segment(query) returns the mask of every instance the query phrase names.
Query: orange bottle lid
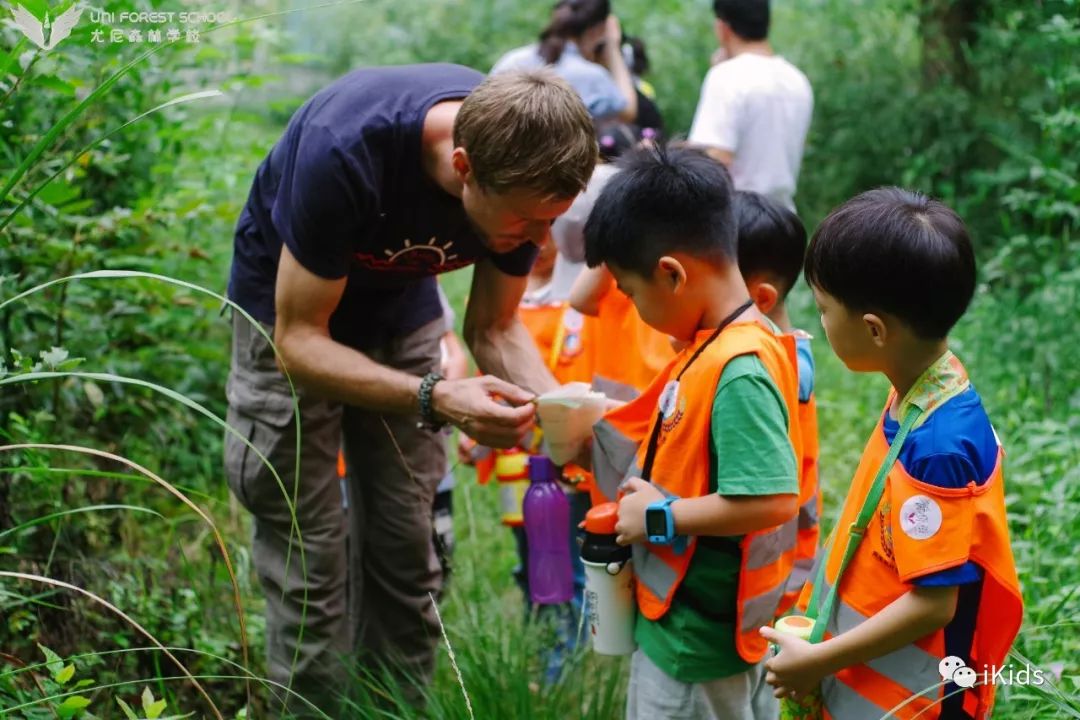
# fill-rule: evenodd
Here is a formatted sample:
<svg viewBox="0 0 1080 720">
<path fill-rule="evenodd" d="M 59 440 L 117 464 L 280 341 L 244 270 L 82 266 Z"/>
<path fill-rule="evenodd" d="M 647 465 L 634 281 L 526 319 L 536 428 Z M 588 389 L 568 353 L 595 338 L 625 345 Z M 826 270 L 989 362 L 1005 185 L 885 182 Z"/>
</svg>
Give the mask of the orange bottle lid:
<svg viewBox="0 0 1080 720">
<path fill-rule="evenodd" d="M 614 502 L 607 502 L 595 506 L 587 512 L 584 525 L 586 532 L 599 535 L 606 535 L 615 534 L 615 529 L 618 518 L 618 504 Z"/>
</svg>

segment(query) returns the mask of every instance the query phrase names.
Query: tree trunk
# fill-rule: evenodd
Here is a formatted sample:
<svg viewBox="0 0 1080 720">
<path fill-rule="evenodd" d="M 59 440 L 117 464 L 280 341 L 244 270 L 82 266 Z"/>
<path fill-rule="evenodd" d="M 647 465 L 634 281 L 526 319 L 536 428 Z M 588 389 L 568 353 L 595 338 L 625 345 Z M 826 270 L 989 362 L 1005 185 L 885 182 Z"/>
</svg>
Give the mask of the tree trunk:
<svg viewBox="0 0 1080 720">
<path fill-rule="evenodd" d="M 975 84 L 974 72 L 967 60 L 966 50 L 976 40 L 976 24 L 985 0 L 922 0 L 920 15 L 920 29 L 923 45 L 923 58 L 922 62 L 923 80 L 928 88 L 950 81 L 967 89 L 973 89 Z"/>
</svg>

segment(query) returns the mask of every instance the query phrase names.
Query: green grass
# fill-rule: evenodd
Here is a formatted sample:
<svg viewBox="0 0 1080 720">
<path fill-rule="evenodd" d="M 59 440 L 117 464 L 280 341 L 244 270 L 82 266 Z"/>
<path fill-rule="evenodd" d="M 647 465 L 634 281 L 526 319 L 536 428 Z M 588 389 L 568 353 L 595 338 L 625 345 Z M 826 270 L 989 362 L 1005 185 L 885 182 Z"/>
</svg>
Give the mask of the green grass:
<svg viewBox="0 0 1080 720">
<path fill-rule="evenodd" d="M 1073 362 L 1080 277 L 1075 263 L 1077 182 L 1074 54 L 1078 41 L 1072 1 L 987 0 L 984 30 L 970 52 L 980 83 L 973 97 L 921 85 L 918 4 L 908 0 L 777 2 L 774 38 L 782 52 L 806 70 L 815 86 L 816 109 L 800 184 L 799 205 L 810 228 L 841 199 L 877 183 L 898 182 L 936 193 L 956 205 L 975 232 L 984 284 L 953 337 L 1005 445 L 1010 529 L 1027 607 L 1015 660 L 1053 671 L 1056 688 L 1002 688 L 995 719 L 1078 718 L 1080 588 L 1080 365 Z M 506 0 L 371 0 L 227 30 L 197 52 L 160 52 L 132 71 L 61 135 L 9 197 L 0 218 L 23 205 L 0 235 L 0 299 L 62 275 L 106 268 L 147 270 L 221 290 L 228 272 L 232 228 L 256 166 L 302 100 L 327 78 L 358 64 L 450 60 L 486 69 L 504 49 L 529 41 L 546 18 L 547 6 Z M 120 464 L 24 449 L 0 457 L 0 527 L 21 529 L 0 535 L 0 570 L 45 575 L 83 587 L 132 617 L 179 657 L 231 718 L 245 702 L 243 675 L 264 675 L 262 599 L 249 557 L 249 517 L 228 494 L 221 469 L 221 430 L 177 403 L 130 387 L 71 375 L 61 380 L 4 386 L 0 401 L 2 442 L 82 444 L 123 455 L 158 474 L 203 509 L 220 529 L 236 570 L 251 640 L 251 667 L 230 666 L 242 658 L 229 574 L 205 523 L 186 505 Z M 548 630 L 523 623 L 511 536 L 498 522 L 494 487 L 477 487 L 468 468 L 458 468 L 456 575 L 441 611 L 475 718 L 620 718 L 627 661 L 581 654 L 556 687 L 537 687 Z M 157 283 L 75 284 L 0 314 L 0 347 L 22 351 L 24 370 L 55 344 L 85 359 L 80 371 L 152 381 L 224 417 L 229 327 L 213 302 Z M 116 698 L 136 708 L 145 685 L 168 703 L 167 715 L 208 712 L 189 683 L 161 654 L 135 649 L 145 641 L 101 605 L 65 591 L 2 578 L 0 588 L 0 716 L 14 701 L 40 704 L 13 717 L 54 718 L 60 702 L 39 703 L 88 679 L 101 687 L 80 689 L 102 720 L 123 717 Z M 132 48 L 91 46 L 84 26 L 61 50 L 22 67 L 15 29 L 2 27 L 8 72 L 26 76 L 0 112 L 4 178 L 84 95 L 134 57 Z M 815 334 L 826 528 L 833 522 L 887 388 L 882 378 L 849 373 L 830 352 L 803 287 L 791 297 L 797 323 Z M 676 134 L 688 127 L 713 41 L 708 1 L 619 0 L 624 27 L 648 40 L 661 106 Z M 163 102 L 212 86 L 227 91 L 226 105 L 170 107 L 123 128 L 26 203 L 27 195 L 90 142 Z M 469 717 L 461 686 L 443 644 L 425 718 Z M 372 710 L 378 693 L 369 679 L 357 679 L 358 717 L 421 717 L 408 709 Z M 471 271 L 442 278 L 462 320 Z M 40 668 L 39 642 L 55 649 L 78 669 Z M 259 699 L 246 716 L 265 717 L 268 707 Z"/>
</svg>

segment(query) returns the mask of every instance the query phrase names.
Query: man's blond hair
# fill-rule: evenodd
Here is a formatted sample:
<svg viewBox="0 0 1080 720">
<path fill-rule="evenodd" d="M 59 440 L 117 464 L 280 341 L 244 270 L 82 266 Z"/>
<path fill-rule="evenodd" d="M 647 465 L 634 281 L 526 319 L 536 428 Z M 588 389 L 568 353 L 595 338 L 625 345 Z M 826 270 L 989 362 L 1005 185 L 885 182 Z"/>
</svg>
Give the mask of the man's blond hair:
<svg viewBox="0 0 1080 720">
<path fill-rule="evenodd" d="M 596 165 L 598 153 L 593 121 L 577 93 L 563 80 L 549 70 L 504 72 L 488 77 L 465 99 L 456 117 L 453 132 L 454 145 L 466 149 L 476 181 L 482 189 L 497 192 L 513 189 L 527 189 L 543 195 L 563 198 L 574 197 L 586 187 Z"/>
</svg>

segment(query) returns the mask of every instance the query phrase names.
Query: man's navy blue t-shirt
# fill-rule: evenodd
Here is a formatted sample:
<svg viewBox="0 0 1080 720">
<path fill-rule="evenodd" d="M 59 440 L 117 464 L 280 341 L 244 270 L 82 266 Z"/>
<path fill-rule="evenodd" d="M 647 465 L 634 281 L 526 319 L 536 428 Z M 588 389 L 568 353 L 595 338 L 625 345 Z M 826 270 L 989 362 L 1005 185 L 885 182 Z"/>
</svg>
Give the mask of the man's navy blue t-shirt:
<svg viewBox="0 0 1080 720">
<path fill-rule="evenodd" d="M 421 133 L 427 112 L 438 102 L 464 98 L 483 80 L 483 74 L 462 66 L 434 64 L 360 69 L 347 74 L 313 96 L 293 115 L 282 137 L 259 166 L 235 232 L 229 296 L 255 318 L 274 324 L 274 288 L 282 243 L 308 271 L 326 279 L 348 278 L 344 294 L 330 322 L 331 335 L 338 341 L 360 349 L 369 348 L 416 329 L 442 315 L 433 276 L 469 265 L 488 254 L 498 269 L 516 277 L 528 274 L 537 249 L 530 243 L 504 255 L 489 253 L 470 223 L 459 200 L 438 187 L 422 170 Z"/>
</svg>

